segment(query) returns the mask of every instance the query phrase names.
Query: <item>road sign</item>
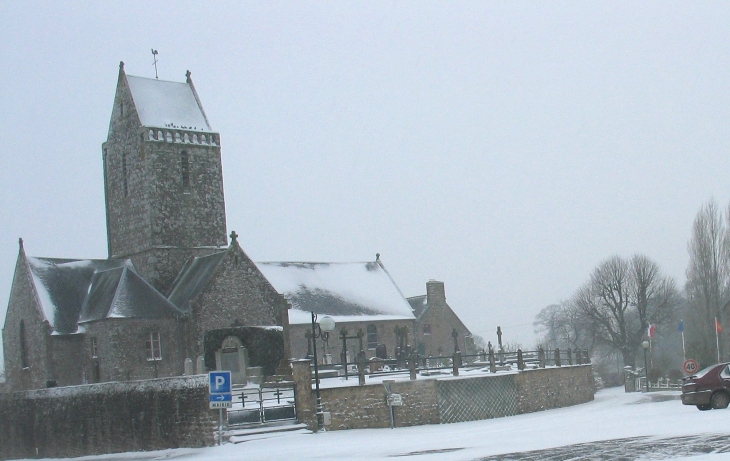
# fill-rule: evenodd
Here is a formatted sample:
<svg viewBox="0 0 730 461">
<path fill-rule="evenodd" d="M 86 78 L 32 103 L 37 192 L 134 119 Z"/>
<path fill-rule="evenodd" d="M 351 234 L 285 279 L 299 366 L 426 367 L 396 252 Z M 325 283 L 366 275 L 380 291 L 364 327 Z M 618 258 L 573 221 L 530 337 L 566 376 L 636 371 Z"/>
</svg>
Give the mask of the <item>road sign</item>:
<svg viewBox="0 0 730 461">
<path fill-rule="evenodd" d="M 388 394 L 387 398 L 388 404 L 388 405 L 393 406 L 402 406 L 403 402 L 401 394 Z"/>
<path fill-rule="evenodd" d="M 209 372 L 209 394 L 231 394 L 231 371 L 217 371 L 215 372 Z"/>
<path fill-rule="evenodd" d="M 683 365 L 683 369 L 686 373 L 691 375 L 698 371 L 699 366 L 697 361 L 696 361 L 692 359 L 686 359 Z"/>
<path fill-rule="evenodd" d="M 210 398 L 209 407 L 211 409 L 232 408 L 232 394 L 212 394 L 208 397 Z"/>
</svg>

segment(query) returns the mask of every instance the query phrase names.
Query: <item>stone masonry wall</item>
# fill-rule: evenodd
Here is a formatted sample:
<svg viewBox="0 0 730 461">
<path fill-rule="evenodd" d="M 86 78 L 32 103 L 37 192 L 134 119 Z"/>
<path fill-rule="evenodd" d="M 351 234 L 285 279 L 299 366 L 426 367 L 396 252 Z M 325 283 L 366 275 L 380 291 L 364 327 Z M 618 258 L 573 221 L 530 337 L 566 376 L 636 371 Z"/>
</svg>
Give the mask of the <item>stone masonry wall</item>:
<svg viewBox="0 0 730 461">
<path fill-rule="evenodd" d="M 594 385 L 591 365 L 576 365 L 563 367 L 526 370 L 515 375 L 515 381 L 518 391 L 518 403 L 519 413 L 527 413 L 555 408 L 559 408 L 592 401 L 594 397 Z"/>
<path fill-rule="evenodd" d="M 208 352 L 201 349 L 206 332 L 227 328 L 242 326 L 275 326 L 279 324 L 281 315 L 280 310 L 286 307 L 284 298 L 278 294 L 236 242 L 232 244 L 209 284 L 202 293 L 191 301 L 194 331 L 190 342 L 191 356 L 198 356 Z"/>
<path fill-rule="evenodd" d="M 226 246 L 226 225 L 220 144 L 218 133 L 195 132 L 188 129 L 166 129 L 142 127 L 125 74 L 121 70 L 111 118 L 108 138 L 103 147 L 109 257 L 133 257 L 139 273 L 161 292 L 166 293 L 183 263 L 201 247 L 214 249 Z M 178 252 L 148 252 L 149 249 L 183 248 L 189 254 L 181 256 Z M 188 163 L 183 165 L 183 153 Z"/>
<path fill-rule="evenodd" d="M 70 457 L 109 453 L 173 448 L 210 446 L 214 444 L 214 432 L 217 426 L 217 411 L 208 409 L 207 376 L 195 376 L 132 382 L 118 382 L 0 394 L 0 459 Z"/>
<path fill-rule="evenodd" d="M 6 383 L 7 391 L 15 391 L 45 387 L 49 378 L 47 370 L 48 358 L 48 348 L 47 324 L 40 314 L 40 309 L 31 282 L 27 261 L 21 249 L 16 265 L 15 273 L 3 330 L 3 346 Z M 23 321 L 27 362 L 25 368 L 21 362 L 21 342 L 20 326 Z"/>
<path fill-rule="evenodd" d="M 400 427 L 458 421 L 440 421 L 441 406 L 451 406 L 451 402 L 439 402 L 439 383 L 456 382 L 463 385 L 468 380 L 475 380 L 475 386 L 505 386 L 497 381 L 507 379 L 513 382 L 509 387 L 517 390 L 516 403 L 517 409 L 516 414 L 528 413 L 553 408 L 559 408 L 593 401 L 594 388 L 591 365 L 582 365 L 526 371 L 504 375 L 498 380 L 483 376 L 470 378 L 422 379 L 396 382 L 391 385 L 391 391 L 401 395 L 405 405 L 394 408 L 395 426 Z M 386 392 L 381 384 L 320 389 L 323 411 L 331 413 L 331 425 L 326 430 L 334 430 L 390 427 L 389 408 L 386 403 Z M 297 400 L 297 419 L 315 430 L 317 424 L 316 417 L 314 391 L 306 392 L 312 387 L 309 377 L 309 361 L 301 360 L 293 363 Z M 465 412 L 464 421 L 475 420 L 473 413 Z M 474 399 L 485 393 L 474 393 Z M 486 418 L 495 417 L 485 413 Z M 354 383 L 358 382 L 355 375 Z"/>
</svg>

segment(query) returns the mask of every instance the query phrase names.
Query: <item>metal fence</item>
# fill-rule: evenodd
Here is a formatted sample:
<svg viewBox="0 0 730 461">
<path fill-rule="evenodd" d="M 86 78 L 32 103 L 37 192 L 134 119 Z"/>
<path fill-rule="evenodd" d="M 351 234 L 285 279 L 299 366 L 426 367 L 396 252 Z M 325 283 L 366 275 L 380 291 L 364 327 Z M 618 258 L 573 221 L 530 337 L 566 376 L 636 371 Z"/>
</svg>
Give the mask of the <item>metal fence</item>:
<svg viewBox="0 0 730 461">
<path fill-rule="evenodd" d="M 228 427 L 251 424 L 258 424 L 275 421 L 290 420 L 296 419 L 294 387 L 252 388 L 233 388 L 233 405 L 228 411 Z"/>
<path fill-rule="evenodd" d="M 509 369 L 522 370 L 532 368 L 542 368 L 550 366 L 563 366 L 589 364 L 590 360 L 587 350 L 562 350 L 558 349 L 550 350 L 539 349 L 534 351 L 483 351 L 477 354 L 467 355 L 455 354 L 451 356 L 421 356 L 417 354 L 401 354 L 400 359 L 393 358 L 383 359 L 375 357 L 364 361 L 364 353 L 360 353 L 360 360 L 343 364 L 329 365 L 319 365 L 319 373 L 321 378 L 334 374 L 357 379 L 361 369 L 363 369 L 363 375 L 372 376 L 395 374 L 406 372 L 410 370 L 423 375 L 444 373 L 447 369 L 452 373 L 462 370 L 480 368 L 488 368 L 495 371 Z"/>
</svg>

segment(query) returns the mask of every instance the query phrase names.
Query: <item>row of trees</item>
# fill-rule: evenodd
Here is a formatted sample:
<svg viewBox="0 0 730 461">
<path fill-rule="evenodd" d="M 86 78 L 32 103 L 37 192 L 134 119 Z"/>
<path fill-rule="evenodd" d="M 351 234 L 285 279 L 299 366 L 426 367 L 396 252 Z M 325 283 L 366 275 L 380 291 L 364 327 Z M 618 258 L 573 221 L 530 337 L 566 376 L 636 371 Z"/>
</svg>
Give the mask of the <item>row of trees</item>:
<svg viewBox="0 0 730 461">
<path fill-rule="evenodd" d="M 624 365 L 635 366 L 637 354 L 650 326 L 661 332 L 676 332 L 681 318 L 686 326 L 687 356 L 695 358 L 703 365 L 716 362 L 718 353 L 715 338 L 715 318 L 723 325 L 727 317 L 730 298 L 730 205 L 724 215 L 712 199 L 700 209 L 693 224 L 692 233 L 688 246 L 690 260 L 686 273 L 687 277 L 684 289 L 680 290 L 672 278 L 664 275 L 656 263 L 644 255 L 637 254 L 629 258 L 614 256 L 599 263 L 588 279 L 567 301 L 545 307 L 535 318 L 536 332 L 542 334 L 542 347 L 578 348 L 590 350 L 596 359 L 619 355 Z M 725 357 L 723 341 L 720 341 L 720 356 Z"/>
</svg>

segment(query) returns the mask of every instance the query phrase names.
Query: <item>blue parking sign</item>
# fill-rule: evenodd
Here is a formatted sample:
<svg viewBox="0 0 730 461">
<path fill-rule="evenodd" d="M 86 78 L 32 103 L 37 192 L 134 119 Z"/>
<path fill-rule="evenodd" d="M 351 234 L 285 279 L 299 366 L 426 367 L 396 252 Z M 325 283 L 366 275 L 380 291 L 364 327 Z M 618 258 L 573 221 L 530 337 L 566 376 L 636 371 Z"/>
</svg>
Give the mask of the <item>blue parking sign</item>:
<svg viewBox="0 0 730 461">
<path fill-rule="evenodd" d="M 231 371 L 217 371 L 215 372 L 209 372 L 209 394 L 227 394 L 231 393 Z"/>
</svg>

